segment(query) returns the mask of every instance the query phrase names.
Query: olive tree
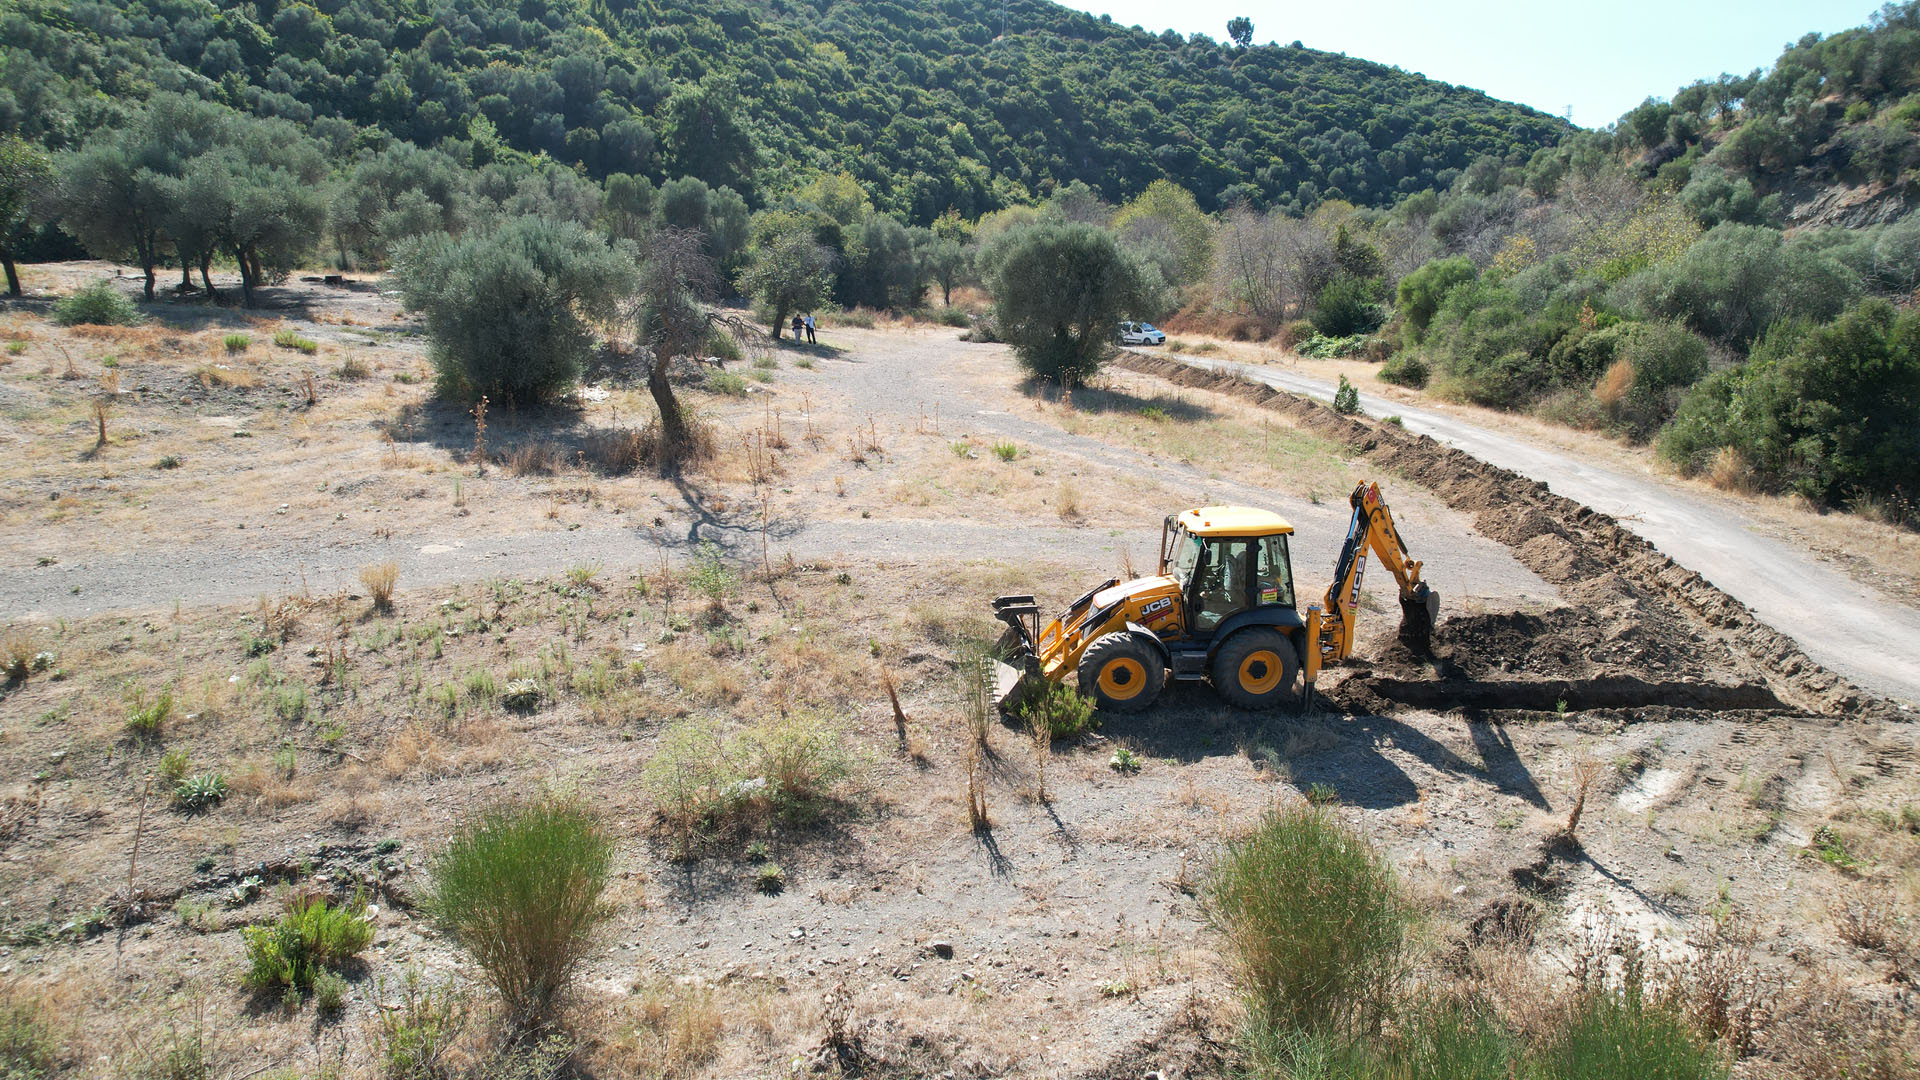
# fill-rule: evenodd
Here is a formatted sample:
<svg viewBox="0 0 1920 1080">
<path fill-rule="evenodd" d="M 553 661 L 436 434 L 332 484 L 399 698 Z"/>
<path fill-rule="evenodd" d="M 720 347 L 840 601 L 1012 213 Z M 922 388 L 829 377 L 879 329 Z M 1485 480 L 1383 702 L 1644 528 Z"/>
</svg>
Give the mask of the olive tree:
<svg viewBox="0 0 1920 1080">
<path fill-rule="evenodd" d="M 16 136 L 0 137 L 0 265 L 4 266 L 8 295 L 20 296 L 22 292 L 15 266 L 15 250 L 24 236 L 29 232 L 31 200 L 51 173 L 51 163 L 45 152 Z"/>
<path fill-rule="evenodd" d="M 831 284 L 832 251 L 815 240 L 811 220 L 799 214 L 776 212 L 763 215 L 758 230 L 761 234 L 754 247 L 752 259 L 740 279 L 740 288 L 755 299 L 769 320 L 773 336 L 777 339 L 787 318 L 795 312 L 806 312 L 825 303 Z"/>
<path fill-rule="evenodd" d="M 1117 322 L 1153 302 L 1143 272 L 1105 229 L 1082 223 L 1045 223 L 1009 232 L 993 241 L 980 255 L 984 279 L 995 300 L 996 316 L 1002 338 L 1012 344 L 1023 367 L 1038 378 L 1082 382 L 1097 371 L 1110 351 Z"/>
<path fill-rule="evenodd" d="M 590 323 L 612 320 L 638 287 L 635 250 L 629 241 L 609 242 L 577 224 L 524 215 L 456 239 L 439 233 L 403 242 L 396 251 L 396 268 L 406 308 L 424 313 L 442 392 L 480 395 L 519 404 L 549 401 L 572 387 L 597 338 Z"/>
</svg>

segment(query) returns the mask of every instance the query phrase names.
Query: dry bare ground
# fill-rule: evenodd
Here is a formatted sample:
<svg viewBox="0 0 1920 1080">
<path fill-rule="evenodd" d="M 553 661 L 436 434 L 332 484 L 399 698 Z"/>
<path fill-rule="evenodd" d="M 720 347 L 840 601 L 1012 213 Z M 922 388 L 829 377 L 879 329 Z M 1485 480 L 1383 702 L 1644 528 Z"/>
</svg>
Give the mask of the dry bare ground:
<svg viewBox="0 0 1920 1080">
<path fill-rule="evenodd" d="M 1065 400 L 1021 390 L 1004 348 L 960 343 L 945 328 L 826 328 L 817 350 L 782 349 L 745 384 L 686 390 L 720 435 L 720 459 L 675 481 L 610 469 L 586 453 L 598 433 L 638 426 L 644 403 L 612 358 L 573 409 L 489 420 L 482 459 L 465 409 L 429 397 L 420 342 L 376 293 L 294 287 L 279 322 L 231 321 L 256 340 L 228 357 L 229 316 L 157 309 L 164 322 L 111 334 L 63 332 L 30 307 L 5 315 L 4 405 L 0 593 L 25 671 L 0 706 L 0 975 L 54 1023 L 75 1075 L 125 1076 L 197 1038 L 219 1074 L 379 1075 L 376 1032 L 411 969 L 469 991 L 480 1011 L 453 1056 L 481 1055 L 489 1029 L 474 972 L 417 911 L 426 863 L 467 809 L 548 789 L 586 794 L 619 830 L 613 914 L 568 1017 L 580 1075 L 1187 1076 L 1219 1073 L 1233 1021 L 1232 991 L 1199 898 L 1213 853 L 1277 800 L 1328 798 L 1389 853 L 1431 915 L 1424 965 L 1451 971 L 1464 953 L 1510 978 L 1552 982 L 1600 924 L 1634 931 L 1671 956 L 1734 957 L 1770 1007 L 1740 1069 L 1751 1075 L 1873 1075 L 1845 1057 L 1916 1045 L 1909 997 L 1920 874 L 1920 777 L 1906 717 L 1788 654 L 1770 632 L 1591 517 L 1386 431 L 1233 385 L 1186 386 L 1130 370 Z M 1366 597 L 1361 661 L 1323 681 L 1322 710 L 1257 717 L 1225 708 L 1205 687 L 1174 686 L 1154 709 L 1037 756 L 1024 731 L 988 728 L 988 829 L 967 823 L 968 731 L 955 669 L 991 595 L 1031 589 L 1055 604 L 1152 553 L 1162 512 L 1216 500 L 1268 506 L 1294 519 L 1302 587 L 1317 589 L 1346 523 L 1345 491 L 1377 474 L 1448 607 L 1432 662 L 1394 650 L 1390 598 Z M 718 737 L 787 716 L 843 733 L 853 769 L 817 822 L 771 816 L 707 838 L 688 860 L 643 779 L 672 732 L 697 723 Z M 241 927 L 270 919 L 290 887 L 373 897 L 377 933 L 338 1016 L 241 990 Z M 226 799 L 190 814 L 149 783 L 173 753 L 230 781 Z M 375 608 L 360 570 L 394 562 L 392 609 Z M 95 453 L 87 406 L 110 393 L 109 441 Z M 320 344 L 313 358 L 270 346 L 283 326 Z M 1144 762 L 1137 775 L 1107 767 L 1118 745 Z M 1578 845 L 1556 839 L 1579 802 Z M 902 727 L 882 683 L 901 685 Z M 771 862 L 785 887 L 757 888 Z"/>
</svg>

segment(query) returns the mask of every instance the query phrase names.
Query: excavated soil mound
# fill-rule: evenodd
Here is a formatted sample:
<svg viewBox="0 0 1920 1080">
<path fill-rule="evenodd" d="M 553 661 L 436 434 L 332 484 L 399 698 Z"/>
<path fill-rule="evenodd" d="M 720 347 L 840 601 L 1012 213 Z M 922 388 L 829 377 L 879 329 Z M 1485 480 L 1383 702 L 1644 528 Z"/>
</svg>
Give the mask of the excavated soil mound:
<svg viewBox="0 0 1920 1080">
<path fill-rule="evenodd" d="M 1508 614 L 1446 619 L 1434 633 L 1443 678 L 1466 696 L 1479 696 L 1471 686 L 1514 676 L 1533 681 L 1626 678 L 1652 690 L 1594 686 L 1595 708 L 1670 692 L 1669 704 L 1707 708 L 1793 708 L 1829 714 L 1891 708 L 1809 658 L 1791 639 L 1758 620 L 1748 608 L 1607 516 L 1549 491 L 1546 486 L 1394 425 L 1343 415 L 1318 402 L 1229 374 L 1201 370 L 1173 361 L 1123 352 L 1116 366 L 1185 386 L 1225 393 L 1283 414 L 1301 428 L 1332 441 L 1433 491 L 1455 509 L 1475 516 L 1477 530 L 1509 547 L 1523 564 L 1560 588 L 1572 607 L 1543 615 Z M 1425 662 L 1394 646 L 1377 665 L 1398 675 Z M 1381 684 L 1360 694 L 1410 703 L 1388 692 L 1402 681 L 1383 675 L 1348 682 Z M 1512 697 L 1530 701 L 1541 692 L 1517 687 Z M 1490 703 L 1481 707 L 1534 708 L 1538 705 Z"/>
</svg>

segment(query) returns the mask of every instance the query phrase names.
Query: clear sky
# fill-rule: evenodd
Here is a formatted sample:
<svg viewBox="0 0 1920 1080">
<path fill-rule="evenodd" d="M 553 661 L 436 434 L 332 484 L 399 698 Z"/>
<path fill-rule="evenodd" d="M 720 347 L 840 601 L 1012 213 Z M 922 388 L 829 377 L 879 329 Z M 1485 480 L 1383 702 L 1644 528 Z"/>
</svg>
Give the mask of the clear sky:
<svg viewBox="0 0 1920 1080">
<path fill-rule="evenodd" d="M 1224 42 L 1226 21 L 1241 14 L 1253 20 L 1255 43 L 1300 41 L 1307 46 L 1389 64 L 1561 115 L 1571 106 L 1574 123 L 1602 128 L 1650 95 L 1664 98 L 1694 79 L 1770 66 L 1783 47 L 1811 31 L 1828 34 L 1866 23 L 1882 0 L 1533 0 L 1332 0 L 1279 4 L 1254 0 L 1183 0 L 1173 3 L 1138 0 L 1068 0 L 1066 5 L 1154 31 L 1202 32 Z"/>
</svg>

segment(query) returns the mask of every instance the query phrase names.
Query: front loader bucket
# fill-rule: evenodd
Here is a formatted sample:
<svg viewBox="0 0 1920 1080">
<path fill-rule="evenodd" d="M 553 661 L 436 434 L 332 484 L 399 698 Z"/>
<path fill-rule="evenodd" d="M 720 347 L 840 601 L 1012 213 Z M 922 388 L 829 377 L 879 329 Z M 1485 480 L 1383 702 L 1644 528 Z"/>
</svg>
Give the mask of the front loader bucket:
<svg viewBox="0 0 1920 1080">
<path fill-rule="evenodd" d="M 1030 663 L 1022 668 L 997 660 L 992 663 L 991 672 L 992 685 L 990 689 L 995 707 L 1003 712 L 1016 702 L 1036 688 L 1043 680 Z"/>
<path fill-rule="evenodd" d="M 1402 600 L 1403 617 L 1399 632 L 1401 643 L 1417 656 L 1430 655 L 1433 630 L 1438 620 L 1439 595 L 1423 582 L 1417 586 L 1413 596 Z"/>
</svg>

